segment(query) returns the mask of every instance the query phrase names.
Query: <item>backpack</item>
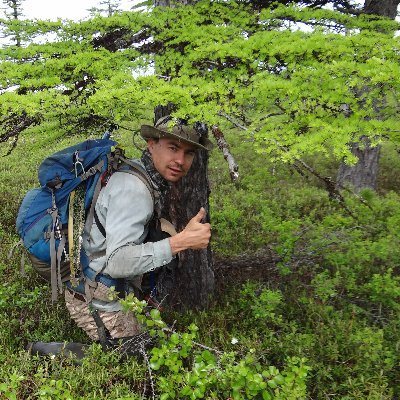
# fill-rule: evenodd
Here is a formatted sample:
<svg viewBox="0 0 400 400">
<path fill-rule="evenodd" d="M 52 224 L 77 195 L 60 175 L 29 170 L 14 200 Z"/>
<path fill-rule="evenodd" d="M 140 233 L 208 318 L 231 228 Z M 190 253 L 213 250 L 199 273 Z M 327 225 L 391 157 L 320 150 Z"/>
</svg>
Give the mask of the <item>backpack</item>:
<svg viewBox="0 0 400 400">
<path fill-rule="evenodd" d="M 94 211 L 94 206 L 101 188 L 105 185 L 108 178 L 112 173 L 119 170 L 132 173 L 136 175 L 149 186 L 147 175 L 141 166 L 125 158 L 121 149 L 116 148 L 117 143 L 109 139 L 98 139 L 86 141 L 62 150 L 45 159 L 39 166 L 38 176 L 41 187 L 30 190 L 25 196 L 18 211 L 16 225 L 18 233 L 35 270 L 43 277 L 51 282 L 53 303 L 57 298 L 57 290 L 62 293 L 62 284 L 66 281 L 76 282 L 80 275 L 79 267 L 81 234 L 84 228 L 90 229 L 94 220 L 99 223 Z M 104 231 L 102 225 L 99 230 Z"/>
</svg>

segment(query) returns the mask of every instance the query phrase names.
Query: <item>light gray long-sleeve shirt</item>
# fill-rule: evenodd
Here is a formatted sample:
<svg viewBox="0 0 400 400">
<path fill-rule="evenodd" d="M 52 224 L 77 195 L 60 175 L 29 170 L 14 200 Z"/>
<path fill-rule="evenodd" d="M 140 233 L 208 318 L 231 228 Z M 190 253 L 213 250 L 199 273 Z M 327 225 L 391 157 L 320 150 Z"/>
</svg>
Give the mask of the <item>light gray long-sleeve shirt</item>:
<svg viewBox="0 0 400 400">
<path fill-rule="evenodd" d="M 101 190 L 95 207 L 98 217 L 106 232 L 106 238 L 101 234 L 94 220 L 90 233 L 84 232 L 82 246 L 89 258 L 93 255 L 106 251 L 104 256 L 94 259 L 90 263 L 90 267 L 96 271 L 100 271 L 114 278 L 122 278 L 131 279 L 156 268 L 169 263 L 173 258 L 168 238 L 155 242 L 143 243 L 148 233 L 148 224 L 153 214 L 154 206 L 151 194 L 145 184 L 137 176 L 124 172 L 116 172 L 110 178 L 106 186 Z"/>
</svg>

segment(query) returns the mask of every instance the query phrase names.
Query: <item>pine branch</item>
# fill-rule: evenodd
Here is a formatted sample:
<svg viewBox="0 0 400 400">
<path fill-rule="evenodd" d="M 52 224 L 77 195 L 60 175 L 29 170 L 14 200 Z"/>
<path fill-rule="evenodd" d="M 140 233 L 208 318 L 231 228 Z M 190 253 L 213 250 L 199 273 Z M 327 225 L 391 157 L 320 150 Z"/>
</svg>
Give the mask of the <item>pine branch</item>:
<svg viewBox="0 0 400 400">
<path fill-rule="evenodd" d="M 12 142 L 9 149 L 5 155 L 6 156 L 10 154 L 16 146 L 18 142 L 19 136 L 22 132 L 31 126 L 39 123 L 40 119 L 39 117 L 35 117 L 29 116 L 24 112 L 19 115 L 14 114 L 3 119 L 0 123 L 5 129 L 5 133 L 0 135 L 0 143 L 4 143 L 13 138 Z"/>
<path fill-rule="evenodd" d="M 347 14 L 353 15 L 356 16 L 362 15 L 364 12 L 364 11 L 359 9 L 353 8 L 347 8 L 339 7 L 340 6 L 336 7 L 336 10 L 342 13 Z"/>
</svg>

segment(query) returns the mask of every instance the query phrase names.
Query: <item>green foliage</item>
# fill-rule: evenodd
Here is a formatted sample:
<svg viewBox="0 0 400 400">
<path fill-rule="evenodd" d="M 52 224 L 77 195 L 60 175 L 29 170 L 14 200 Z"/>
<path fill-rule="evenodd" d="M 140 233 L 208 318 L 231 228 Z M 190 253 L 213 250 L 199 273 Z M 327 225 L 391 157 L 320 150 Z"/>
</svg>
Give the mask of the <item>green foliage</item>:
<svg viewBox="0 0 400 400">
<path fill-rule="evenodd" d="M 21 381 L 25 378 L 14 373 L 9 376 L 9 377 L 7 382 L 3 382 L 0 386 L 0 392 L 4 395 L 6 399 L 15 400 L 17 399 L 17 390 Z"/>
<path fill-rule="evenodd" d="M 246 131 L 247 136 L 255 141 L 257 150 L 282 161 L 291 161 L 300 156 L 332 153 L 338 159 L 345 157 L 350 164 L 355 161 L 347 145 L 362 136 L 369 136 L 375 145 L 386 139 L 398 142 L 397 122 L 399 81 L 398 40 L 393 34 L 398 24 L 390 20 L 364 17 L 356 18 L 335 12 L 290 6 L 280 6 L 258 12 L 234 1 L 219 2 L 203 0 L 194 6 L 154 9 L 150 11 L 117 13 L 107 18 L 99 17 L 77 23 L 61 21 L 51 22 L 10 21 L 5 23 L 8 29 L 17 31 L 30 42 L 24 47 L 5 46 L 0 52 L 2 67 L 0 75 L 0 111 L 11 116 L 0 122 L 8 133 L 23 118 L 30 130 L 37 123 L 43 128 L 71 134 L 84 128 L 86 135 L 97 135 L 113 122 L 128 130 L 143 120 L 149 120 L 154 106 L 174 102 L 177 107 L 176 115 L 218 124 L 224 129 L 232 126 L 229 121 L 236 120 Z M 299 30 L 299 23 L 310 26 L 308 30 Z M 32 39 L 47 34 L 45 42 Z M 141 39 L 132 46 L 135 36 Z"/>
<path fill-rule="evenodd" d="M 238 301 L 238 303 L 241 309 L 249 313 L 252 320 L 259 321 L 268 322 L 268 324 L 273 324 L 280 325 L 282 317 L 276 314 L 276 309 L 282 304 L 282 295 L 279 291 L 267 290 L 263 288 L 259 288 L 254 284 L 247 283 L 243 288 L 241 292 L 241 296 Z"/>
<path fill-rule="evenodd" d="M 370 190 L 360 193 L 369 207 L 347 195 L 345 200 L 354 217 L 348 214 L 312 181 L 302 181 L 286 167 L 274 164 L 263 158 L 253 157 L 245 145 L 235 142 L 243 180 L 239 183 L 240 191 L 227 185 L 227 179 L 217 175 L 213 194 L 213 219 L 218 235 L 214 236 L 215 246 L 221 255 L 248 252 L 267 247 L 278 260 L 265 258 L 265 283 L 258 282 L 244 285 L 240 293 L 232 293 L 220 312 L 224 314 L 224 323 L 216 323 L 220 329 L 228 329 L 241 349 L 254 348 L 257 355 L 267 362 L 277 365 L 284 362 L 284 356 L 305 357 L 312 370 L 307 393 L 313 398 L 325 398 L 329 392 L 341 398 L 377 398 L 390 399 L 399 392 L 398 379 L 399 307 L 399 195 L 389 190 L 400 162 L 392 156 L 380 172 L 386 179 L 389 187 L 382 186 L 380 196 Z M 329 175 L 324 159 L 318 157 L 308 163 Z M 221 224 L 220 214 L 228 220 L 231 207 L 241 212 L 241 219 L 234 214 L 230 220 L 235 222 L 235 226 L 228 226 L 224 219 Z M 393 154 L 391 148 L 384 147 L 382 155 Z M 227 343 L 215 332 L 214 340 Z M 214 313 L 209 319 L 219 321 Z M 210 326 L 206 318 L 203 325 Z M 249 256 L 249 268 L 253 264 Z"/>
<path fill-rule="evenodd" d="M 150 367 L 156 374 L 157 387 L 159 392 L 159 398 L 165 400 L 178 398 L 183 399 L 218 398 L 250 399 L 255 398 L 272 399 L 295 399 L 304 398 L 306 393 L 305 381 L 310 369 L 306 364 L 306 360 L 294 357 L 288 359 L 285 369 L 281 372 L 274 366 L 267 367 L 259 363 L 252 350 L 242 357 L 235 352 L 222 352 L 208 347 L 196 342 L 198 327 L 193 324 L 187 327 L 187 332 L 180 333 L 172 330 L 163 322 L 159 310 L 152 309 L 149 314 L 143 314 L 146 302 L 141 302 L 131 295 L 121 302 L 126 308 L 135 312 L 143 325 L 149 327 L 149 333 L 158 339 L 156 347 L 151 350 Z"/>
<path fill-rule="evenodd" d="M 40 359 L 36 357 L 31 357 L 26 353 L 9 355 L 3 364 L 0 374 L 1 381 L 3 382 L 0 386 L 0 397 L 7 399 L 51 399 L 68 400 L 82 399 L 89 400 L 102 399 L 139 400 L 144 398 L 135 391 L 140 392 L 141 386 L 140 382 L 144 379 L 144 369 L 142 365 L 133 359 L 124 363 L 114 354 L 107 354 L 102 351 L 99 345 L 92 345 L 89 349 L 85 358 L 78 366 L 74 361 L 54 356 Z"/>
</svg>

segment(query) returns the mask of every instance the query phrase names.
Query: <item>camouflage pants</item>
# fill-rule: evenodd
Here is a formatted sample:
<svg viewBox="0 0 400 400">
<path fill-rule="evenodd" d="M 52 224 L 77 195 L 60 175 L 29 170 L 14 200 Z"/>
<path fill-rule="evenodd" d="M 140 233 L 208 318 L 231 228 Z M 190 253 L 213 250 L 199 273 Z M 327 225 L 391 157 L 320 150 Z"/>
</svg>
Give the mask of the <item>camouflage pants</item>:
<svg viewBox="0 0 400 400">
<path fill-rule="evenodd" d="M 142 329 L 133 313 L 120 311 L 111 312 L 99 311 L 99 315 L 105 326 L 109 331 L 112 338 L 119 338 L 133 336 L 142 332 Z M 92 340 L 98 340 L 97 325 L 90 312 L 87 302 L 75 297 L 69 290 L 65 290 L 65 299 L 66 305 L 71 317 L 79 327 L 83 329 Z M 108 288 L 100 283 L 94 293 L 94 298 L 102 300 L 107 298 L 107 294 Z"/>
</svg>

